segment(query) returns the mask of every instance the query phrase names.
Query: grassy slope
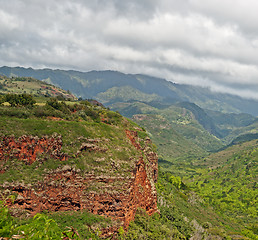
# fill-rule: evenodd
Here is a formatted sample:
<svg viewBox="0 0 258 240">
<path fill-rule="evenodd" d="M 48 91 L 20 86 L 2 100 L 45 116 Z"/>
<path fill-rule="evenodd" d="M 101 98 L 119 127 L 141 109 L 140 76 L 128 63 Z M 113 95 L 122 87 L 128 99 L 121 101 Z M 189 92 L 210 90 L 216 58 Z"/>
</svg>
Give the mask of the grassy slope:
<svg viewBox="0 0 258 240">
<path fill-rule="evenodd" d="M 251 134 L 257 134 L 258 132 L 258 121 L 256 120 L 255 122 L 247 126 L 240 127 L 231 132 L 229 135 L 224 138 L 224 141 L 228 143 L 232 143 L 230 142 L 232 141 L 236 138 L 242 135 Z"/>
<path fill-rule="evenodd" d="M 0 94 L 4 94 L 11 93 L 20 94 L 24 93 L 31 94 L 37 97 L 43 97 L 47 96 L 50 97 L 61 96 L 65 98 L 69 98 L 73 100 L 77 99 L 76 98 L 75 96 L 62 89 L 33 78 L 17 77 L 12 78 L 8 78 L 3 76 L 0 76 Z"/>
<path fill-rule="evenodd" d="M 180 158 L 181 160 L 189 158 L 195 158 L 196 156 L 200 156 L 204 154 L 204 150 L 199 147 L 190 141 L 186 139 L 176 132 L 169 121 L 161 115 L 147 114 L 140 114 L 134 116 L 133 120 L 146 129 L 149 133 L 154 142 L 157 146 L 158 151 L 159 155 L 159 158 L 172 161 Z"/>
<path fill-rule="evenodd" d="M 136 100 L 148 102 L 161 99 L 161 97 L 156 94 L 147 94 L 140 91 L 136 89 L 129 86 L 125 86 L 123 87 L 115 87 L 111 88 L 104 92 L 99 93 L 96 97 L 96 99 L 102 102 L 103 104 L 112 102 L 116 101 L 123 101 L 125 102 L 131 100 Z"/>
</svg>

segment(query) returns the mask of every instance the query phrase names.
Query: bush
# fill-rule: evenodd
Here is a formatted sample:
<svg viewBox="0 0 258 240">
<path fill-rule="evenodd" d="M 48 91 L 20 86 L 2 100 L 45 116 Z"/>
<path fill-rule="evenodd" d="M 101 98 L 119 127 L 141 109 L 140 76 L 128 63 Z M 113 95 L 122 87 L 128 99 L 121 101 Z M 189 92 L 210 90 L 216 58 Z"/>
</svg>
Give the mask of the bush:
<svg viewBox="0 0 258 240">
<path fill-rule="evenodd" d="M 0 96 L 0 105 L 5 102 L 5 97 L 1 95 Z"/>
<path fill-rule="evenodd" d="M 11 237 L 11 233 L 13 224 L 12 218 L 7 208 L 3 206 L 3 205 L 0 201 L 0 205 L 2 205 L 0 209 L 0 235 L 1 237 L 5 237 L 7 238 Z"/>
<path fill-rule="evenodd" d="M 44 214 L 36 214 L 33 218 L 17 222 L 17 220 L 11 216 L 7 207 L 4 207 L 2 202 L 0 202 L 0 238 L 2 237 L 8 239 L 26 239 L 30 240 L 47 239 L 57 240 L 64 239 L 69 239 L 78 240 L 82 239 L 77 231 L 72 227 L 66 227 L 63 229 L 58 225 L 56 221 Z M 86 237 L 88 239 L 96 239 L 94 240 L 101 239 L 90 231 Z"/>
<path fill-rule="evenodd" d="M 162 210 L 160 215 L 158 214 L 153 214 L 152 216 L 148 216 L 145 211 L 141 210 L 142 209 L 137 210 L 137 213 L 134 221 L 130 223 L 127 235 L 126 234 L 126 239 L 187 239 L 190 237 L 191 231 L 190 227 L 186 224 L 182 218 L 177 215 L 172 217 L 175 213 L 171 211 L 172 210 L 168 208 Z"/>
<path fill-rule="evenodd" d="M 32 106 L 37 102 L 33 99 L 32 95 L 27 94 L 23 93 L 24 94 L 9 94 L 5 95 L 5 101 L 9 103 L 12 107 L 17 106 Z"/>
</svg>

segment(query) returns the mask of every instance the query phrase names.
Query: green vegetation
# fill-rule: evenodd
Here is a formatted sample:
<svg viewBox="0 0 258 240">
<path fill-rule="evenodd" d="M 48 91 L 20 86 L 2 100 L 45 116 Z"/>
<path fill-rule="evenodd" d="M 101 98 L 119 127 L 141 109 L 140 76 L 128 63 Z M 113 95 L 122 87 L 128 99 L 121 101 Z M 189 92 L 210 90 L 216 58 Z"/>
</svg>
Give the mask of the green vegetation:
<svg viewBox="0 0 258 240">
<path fill-rule="evenodd" d="M 201 156 L 203 155 L 205 151 L 195 144 L 185 138 L 177 132 L 175 130 L 170 122 L 164 117 L 160 115 L 148 114 L 139 114 L 134 116 L 133 120 L 146 129 L 149 134 L 151 135 L 153 142 L 157 145 L 159 157 L 161 159 L 165 159 L 168 161 L 172 161 L 180 158 L 181 160 Z"/>
<path fill-rule="evenodd" d="M 126 179 L 131 178 L 131 170 L 135 165 L 135 161 L 139 159 L 141 154 L 133 145 L 129 144 L 125 129 L 139 131 L 139 142 L 142 146 L 144 139 L 147 135 L 139 126 L 124 118 L 120 114 L 111 111 L 101 106 L 91 104 L 87 101 L 82 101 L 71 104 L 59 101 L 55 98 L 49 98 L 44 105 L 26 106 L 11 106 L 4 105 L 0 106 L 0 136 L 13 136 L 17 138 L 25 135 L 42 137 L 46 135 L 51 136 L 62 135 L 62 151 L 70 157 L 65 161 L 54 160 L 49 154 L 44 153 L 37 156 L 37 160 L 28 166 L 18 159 L 12 158 L 6 161 L 1 161 L 1 165 L 0 170 L 5 169 L 0 175 L 0 184 L 24 184 L 36 187 L 41 180 L 46 176 L 46 173 L 60 169 L 66 165 L 73 169 L 80 170 L 78 173 L 83 176 L 86 174 L 95 174 L 96 176 L 119 177 Z M 45 213 L 37 215 L 33 218 L 24 218 L 11 217 L 10 213 L 6 207 L 1 206 L 0 219 L 4 219 L 1 223 L 1 237 L 23 237 L 26 239 L 61 239 L 67 237 L 74 239 L 98 239 L 101 233 L 101 229 L 116 226 L 116 221 L 93 215 L 86 212 L 69 212 Z M 89 139 L 94 143 L 94 147 L 100 150 L 92 151 L 82 151 L 77 156 L 79 148 Z M 122 181 L 110 182 L 109 187 L 114 191 L 120 192 L 124 191 L 124 182 Z M 87 191 L 102 193 L 103 189 L 103 182 L 98 182 L 93 186 L 88 187 Z M 8 196 L 9 191 L 4 191 L 1 200 Z M 21 215 L 27 216 L 26 211 Z M 122 229 L 119 230 L 120 234 L 122 234 Z"/>
<path fill-rule="evenodd" d="M 258 140 L 254 140 L 245 142 L 226 148 L 225 150 L 214 153 L 202 158 L 194 159 L 189 163 L 181 161 L 174 163 L 164 161 L 160 161 L 159 181 L 158 186 L 160 190 L 159 196 L 169 196 L 169 201 L 185 216 L 192 221 L 195 219 L 199 225 L 207 225 L 209 228 L 205 231 L 210 234 L 217 234 L 221 236 L 239 236 L 240 239 L 257 239 L 257 180 Z M 170 183 L 174 185 L 174 189 L 170 186 L 166 188 Z M 179 177 L 181 175 L 181 184 Z"/>
<path fill-rule="evenodd" d="M 224 141 L 230 144 L 230 143 L 234 142 L 234 139 L 237 139 L 239 137 L 243 138 L 244 141 L 246 136 L 246 139 L 247 141 L 252 139 L 252 137 L 256 137 L 258 133 L 258 122 L 257 120 L 255 121 L 249 125 L 241 127 L 235 129 L 228 135 L 224 138 Z M 245 137 L 243 137 L 244 135 Z"/>
<path fill-rule="evenodd" d="M 30 108 L 22 107 L 0 106 L 0 136 L 8 136 L 12 135 L 17 138 L 23 135 L 29 135 L 41 137 L 45 135 L 50 136 L 57 133 L 62 136 L 63 145 L 61 150 L 70 156 L 68 161 L 64 162 L 54 161 L 47 153 L 37 157 L 43 161 L 35 161 L 32 165 L 26 166 L 20 161 L 12 161 L 2 163 L 1 167 L 10 170 L 0 175 L 0 182 L 24 180 L 26 182 L 36 182 L 43 177 L 45 169 L 56 169 L 61 166 L 68 164 L 76 169 L 82 169 L 81 173 L 90 172 L 94 169 L 102 174 L 108 173 L 108 175 L 131 174 L 128 172 L 124 172 L 123 169 L 132 167 L 134 163 L 134 158 L 138 158 L 138 154 L 136 150 L 133 146 L 128 145 L 125 129 L 139 130 L 138 125 L 133 125 L 119 114 L 100 106 L 95 106 L 86 101 L 78 102 L 70 106 L 64 102 L 58 102 L 55 98 L 51 98 L 42 106 L 37 106 Z M 102 151 L 93 152 L 89 155 L 83 151 L 79 157 L 75 157 L 78 151 L 87 138 L 93 138 L 98 142 L 96 145 Z M 119 170 L 113 167 L 109 162 L 115 162 L 120 166 Z M 139 132 L 139 136 L 144 138 L 148 135 Z M 96 166 L 101 165 L 101 169 Z M 100 191 L 102 186 L 99 186 Z M 99 159 L 105 159 L 100 161 Z"/>
<path fill-rule="evenodd" d="M 74 121 L 82 121 L 82 120 L 94 122 L 104 122 L 108 124 L 115 124 L 121 121 L 122 118 L 120 114 L 110 111 L 103 107 L 90 104 L 88 101 L 72 102 L 68 102 L 60 101 L 56 98 L 47 98 L 45 104 L 35 105 L 37 106 L 31 107 L 35 102 L 34 98 L 31 97 L 31 95 L 24 94 L 18 95 L 12 94 L 8 94 L 3 97 L 5 99 L 2 101 L 9 101 L 11 104 L 11 107 L 0 105 L 0 116 L 7 116 L 21 118 L 39 118 L 44 119 L 48 117 L 53 117 L 65 120 Z M 19 106 L 19 108 L 13 108 L 12 106 Z M 27 107 L 30 106 L 30 108 Z"/>
<path fill-rule="evenodd" d="M 98 236 L 102 233 L 99 231 L 97 226 L 102 226 L 106 225 L 111 222 L 110 219 L 108 219 L 85 212 L 64 213 L 52 214 L 50 216 L 45 214 L 37 214 L 32 218 L 23 218 L 21 219 L 12 217 L 10 212 L 7 207 L 6 208 L 0 200 L 0 237 L 7 239 L 26 239 L 30 240 L 47 239 L 57 240 L 64 239 L 72 239 L 76 240 L 89 239 L 95 240 L 102 239 Z M 69 225 L 73 224 L 74 226 Z M 73 227 L 76 226 L 76 229 Z"/>
<path fill-rule="evenodd" d="M 110 87 L 103 77 L 98 79 L 98 84 L 102 84 L 102 90 L 97 90 L 94 72 L 91 79 L 84 79 L 78 72 L 75 78 L 71 72 L 67 76 L 93 91 L 93 96 L 98 94 L 99 99 L 105 99 L 112 109 L 118 110 L 138 123 L 142 128 L 130 120 L 124 118 L 117 112 L 111 111 L 100 104 L 92 104 L 88 101 L 69 101 L 65 91 L 62 95 L 50 94 L 55 86 L 49 85 L 37 90 L 28 90 L 33 86 L 41 86 L 42 82 L 31 78 L 10 78 L 1 77 L 0 82 L 0 136 L 13 135 L 17 138 L 23 135 L 41 136 L 62 135 L 62 151 L 70 156 L 67 162 L 54 161 L 48 153 L 37 156 L 39 160 L 30 165 L 25 165 L 20 161 L 13 160 L 1 164 L 0 169 L 9 170 L 0 174 L 0 183 L 22 182 L 34 184 L 43 179 L 46 170 L 55 170 L 68 164 L 74 169 L 80 169 L 82 175 L 94 172 L 102 175 L 130 177 L 130 173 L 122 170 L 134 167 L 134 159 L 139 159 L 139 154 L 134 147 L 129 147 L 126 140 L 125 129 L 138 131 L 140 145 L 149 134 L 157 148 L 159 155 L 159 176 L 157 185 L 159 214 L 148 216 L 143 210 L 139 209 L 127 232 L 121 227 L 118 231 L 117 239 L 188 239 L 192 236 L 201 239 L 257 239 L 257 197 L 258 123 L 257 118 L 247 114 L 231 114 L 202 109 L 194 104 L 172 100 L 165 103 L 161 101 L 159 93 L 148 90 L 143 94 L 144 90 L 140 87 L 136 92 L 132 86 Z M 29 239 L 99 239 L 101 229 L 118 224 L 112 220 L 93 215 L 87 212 L 69 212 L 43 213 L 31 218 L 12 218 L 11 213 L 2 203 L 0 213 L 0 237 L 11 237 L 15 235 Z M 198 98 L 192 97 L 197 102 L 205 106 L 213 106 L 217 109 L 238 111 L 236 107 L 237 101 L 233 105 L 228 102 L 222 105 L 217 101 L 207 101 L 207 95 Z M 97 142 L 97 148 L 106 150 L 102 152 L 83 152 L 79 157 L 75 157 L 84 140 L 93 137 Z M 150 81 L 149 77 L 137 75 L 135 80 L 134 76 L 128 75 L 133 82 L 145 85 Z M 102 182 L 90 187 L 89 191 L 102 192 Z M 117 191 L 123 191 L 121 183 L 110 183 L 111 188 Z M 61 83 L 53 74 L 48 81 Z M 177 86 L 168 84 L 166 88 L 173 92 Z M 186 96 L 181 92 L 177 91 L 177 98 Z M 111 80 L 112 85 L 115 81 L 117 74 L 113 74 Z M 187 93 L 191 95 L 192 90 L 188 88 Z M 129 90 L 125 100 L 123 94 Z M 78 96 L 81 90 L 77 85 Z M 12 94 L 17 91 L 19 95 Z"/>
<path fill-rule="evenodd" d="M 191 232 L 191 236 L 202 238 L 220 236 L 218 237 L 226 238 L 230 233 L 229 229 L 235 229 L 239 230 L 237 225 L 232 223 L 228 222 L 214 211 L 211 207 L 204 204 L 201 197 L 198 196 L 180 177 L 173 175 L 169 172 L 163 172 L 161 171 L 158 183 L 159 207 L 161 210 L 161 214 L 164 207 L 168 213 L 169 212 L 175 219 L 177 225 L 178 223 L 178 229 L 184 230 L 190 232 Z"/>
<path fill-rule="evenodd" d="M 97 100 L 98 98 L 101 102 L 106 103 L 125 101 L 135 100 L 149 102 L 155 100 L 159 100 L 162 98 L 155 94 L 147 94 L 140 91 L 130 86 L 125 86 L 123 87 L 114 87 L 109 89 L 105 92 L 103 93 L 99 93 L 96 97 Z M 114 97 L 115 95 L 115 99 Z"/>
<path fill-rule="evenodd" d="M 4 102 L 8 102 L 12 107 L 15 106 L 28 106 L 32 107 L 36 102 L 33 98 L 32 95 L 27 94 L 23 93 L 25 94 L 9 94 L 5 95 L 2 101 Z"/>
<path fill-rule="evenodd" d="M 243 99 L 237 96 L 213 92 L 206 88 L 195 86 L 175 84 L 166 80 L 145 75 L 135 74 L 126 74 L 114 71 L 96 71 L 84 72 L 44 69 L 40 70 L 28 69 L 19 67 L 15 68 L 7 67 L 0 67 L 0 74 L 10 77 L 14 76 L 25 77 L 23 76 L 31 77 L 42 80 L 63 88 L 64 89 L 68 89 L 79 97 L 86 98 L 93 98 L 108 105 L 119 102 L 124 102 L 130 99 L 141 101 L 146 101 L 161 100 L 163 104 L 187 101 L 194 103 L 204 109 L 214 110 L 226 113 L 232 112 L 236 113 L 245 112 L 258 116 L 257 104 L 256 100 Z M 128 93 L 124 90 L 129 87 L 132 96 L 128 96 Z M 122 92 L 125 96 L 121 94 Z"/>
<path fill-rule="evenodd" d="M 159 239 L 189 239 L 191 232 L 191 227 L 184 221 L 180 215 L 176 215 L 176 211 L 174 209 L 172 210 L 167 207 L 161 207 L 160 214 L 156 213 L 151 216 L 149 216 L 143 211 L 139 209 L 135 217 L 134 221 L 130 223 L 129 229 L 124 239 L 154 239 L 152 240 Z"/>
<path fill-rule="evenodd" d="M 178 107 L 172 105 L 163 109 L 158 109 L 146 104 L 139 104 L 138 107 L 139 111 L 133 116 L 133 120 L 146 129 L 151 135 L 154 142 L 158 147 L 158 152 L 160 157 L 169 161 L 173 161 L 179 157 L 181 158 L 194 157 L 201 157 L 205 152 L 218 150 L 223 146 L 222 141 L 210 133 L 198 122 L 190 111 L 186 109 Z M 122 108 L 119 110 L 123 115 L 125 113 Z"/>
<path fill-rule="evenodd" d="M 17 95 L 26 94 L 32 95 L 35 97 L 41 99 L 47 97 L 58 97 L 60 101 L 61 100 L 76 100 L 76 97 L 69 92 L 55 86 L 39 80 L 29 77 L 15 77 L 9 78 L 2 76 L 0 76 L 0 94 L 12 94 L 10 95 L 19 94 Z"/>
<path fill-rule="evenodd" d="M 257 140 L 245 143 L 245 147 L 239 152 L 239 145 L 234 146 L 221 152 L 211 155 L 206 160 L 207 168 L 200 170 L 200 176 L 193 176 L 194 180 L 191 184 L 192 188 L 209 204 L 215 207 L 216 211 L 225 216 L 232 222 L 237 222 L 244 225 L 254 224 L 257 219 L 257 186 L 256 188 L 257 179 L 258 147 L 258 143 Z"/>
</svg>

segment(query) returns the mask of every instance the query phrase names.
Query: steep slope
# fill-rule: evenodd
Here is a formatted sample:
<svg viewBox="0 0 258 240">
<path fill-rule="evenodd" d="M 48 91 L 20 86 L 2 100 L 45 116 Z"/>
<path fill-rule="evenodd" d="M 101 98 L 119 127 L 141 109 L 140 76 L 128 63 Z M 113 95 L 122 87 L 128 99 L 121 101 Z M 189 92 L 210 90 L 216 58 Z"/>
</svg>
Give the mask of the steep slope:
<svg viewBox="0 0 258 240">
<path fill-rule="evenodd" d="M 190 110 L 193 114 L 195 118 L 203 127 L 205 129 L 210 133 L 220 138 L 222 135 L 220 132 L 220 130 L 214 123 L 212 118 L 201 108 L 195 104 L 194 103 L 186 102 L 179 102 L 181 103 L 177 103 L 176 106 L 184 108 Z"/>
<path fill-rule="evenodd" d="M 2 114 L 4 109 L 8 109 L 7 115 L 0 114 L 0 189 L 2 198 L 8 199 L 9 194 L 15 196 L 14 202 L 8 201 L 8 205 L 18 213 L 26 212 L 33 214 L 46 210 L 51 212 L 87 210 L 95 214 L 106 216 L 118 221 L 111 230 L 102 230 L 112 235 L 121 225 L 127 228 L 131 220 L 133 220 L 137 209 L 142 207 L 149 215 L 157 211 L 157 195 L 155 185 L 158 172 L 157 162 L 158 158 L 146 133 L 136 125 L 131 123 L 120 115 L 99 106 L 93 106 L 86 102 L 73 105 L 67 105 L 61 104 L 52 109 L 52 115 L 46 116 L 50 111 L 51 105 L 26 109 L 27 116 L 10 114 L 26 110 L 13 107 L 0 106 Z M 36 115 L 40 108 L 46 114 Z M 57 113 L 63 110 L 63 115 Z"/>
<path fill-rule="evenodd" d="M 159 100 L 161 97 L 165 102 L 169 101 L 173 102 L 178 101 L 187 101 L 192 102 L 203 108 L 208 109 L 226 112 L 246 112 L 254 115 L 258 115 L 257 104 L 257 100 L 251 100 L 243 99 L 237 96 L 226 94 L 212 92 L 208 89 L 204 88 L 186 85 L 175 84 L 166 80 L 139 74 L 134 75 L 111 71 L 95 71 L 87 72 L 69 71 L 45 69 L 39 70 L 20 68 L 0 67 L 0 73 L 9 77 L 16 76 L 22 76 L 33 77 L 54 84 L 72 92 L 75 94 L 84 98 L 98 98 L 99 101 L 103 101 L 107 104 L 116 102 L 121 100 L 120 90 L 123 91 L 125 87 L 130 87 L 129 91 L 133 93 L 133 90 L 143 93 L 144 99 L 137 99 L 145 102 L 147 96 L 150 101 L 154 99 Z"/>
<path fill-rule="evenodd" d="M 192 158 L 198 157 L 204 155 L 205 151 L 201 147 L 186 139 L 175 131 L 171 124 L 167 119 L 160 115 L 150 114 L 138 114 L 134 115 L 132 119 L 147 130 L 156 146 L 160 160 L 166 160 L 170 161 L 178 159 L 176 160 L 182 159 L 180 160 L 186 159 L 190 160 Z"/>
<path fill-rule="evenodd" d="M 245 162 L 252 159 L 256 162 L 256 150 L 243 154 L 249 158 L 240 157 L 241 163 L 233 167 L 239 175 L 229 172 L 233 165 L 225 166 L 232 161 L 229 155 L 235 153 L 242 155 L 241 151 L 249 151 L 245 143 L 227 152 L 225 151 L 207 156 L 207 149 L 218 148 L 222 143 L 208 132 L 214 127 L 208 115 L 196 105 L 187 102 L 172 104 L 153 100 L 148 103 L 134 101 L 113 103 L 116 107 L 146 128 L 147 132 L 129 120 L 124 118 L 118 113 L 110 111 L 97 102 L 92 100 L 93 105 L 87 101 L 63 102 L 46 98 L 43 104 L 27 107 L 16 107 L 0 106 L 0 189 L 1 193 L 0 206 L 0 219 L 9 219 L 7 225 L 11 231 L 5 237 L 25 238 L 35 230 L 35 222 L 40 221 L 41 230 L 37 232 L 47 231 L 58 233 L 59 239 L 69 236 L 74 239 L 81 239 L 76 232 L 85 239 L 99 239 L 99 236 L 107 237 L 117 233 L 117 237 L 123 239 L 219 239 L 244 239 L 242 235 L 253 236 L 253 225 L 247 226 L 246 221 L 252 222 L 254 215 L 249 219 L 253 204 L 253 191 L 248 199 L 245 195 L 251 191 L 242 191 L 241 195 L 233 204 L 232 208 L 226 207 L 233 201 L 223 197 L 232 192 L 228 188 L 238 177 L 248 189 L 253 182 L 256 166 Z M 229 217 L 231 209 L 240 205 L 246 209 L 248 214 L 243 214 L 243 208 L 235 212 L 244 220 L 236 221 Z M 150 141 L 147 131 L 154 140 L 161 155 L 158 178 L 157 156 L 154 151 L 155 147 Z M 20 223 L 17 219 L 43 211 L 45 213 Z M 244 116 L 234 125 L 249 126 L 248 117 Z M 20 218 L 11 219 L 6 208 L 2 208 L 2 201 L 9 206 L 9 213 Z M 99 215 L 112 218 L 100 219 Z M 59 226 L 52 226 L 54 219 Z M 3 232 L 0 224 L 0 237 Z M 238 157 L 234 157 L 233 161 L 238 161 Z M 237 184 L 237 193 L 241 185 Z M 207 181 L 213 182 L 210 187 Z M 140 97 L 139 91 L 135 96 Z M 157 195 L 154 182 L 158 190 Z"/>
<path fill-rule="evenodd" d="M 252 124 L 245 126 L 234 129 L 231 133 L 224 138 L 225 140 L 225 142 L 231 143 L 234 139 L 245 135 L 253 135 L 253 136 L 255 140 L 255 137 L 258 132 L 258 122 L 256 119 Z M 248 137 L 247 138 L 248 140 Z"/>
<path fill-rule="evenodd" d="M 258 147 L 258 142 L 256 140 L 251 141 L 235 145 L 217 153 L 212 154 L 204 159 L 204 161 L 196 161 L 195 164 L 200 167 L 205 166 L 204 168 L 200 168 L 199 173 L 195 175 L 192 184 L 193 188 L 204 198 L 206 202 L 213 206 L 220 214 L 227 217 L 232 222 L 236 222 L 251 227 L 251 225 L 256 223 L 257 217 L 257 177 Z"/>
<path fill-rule="evenodd" d="M 206 110 L 205 111 L 219 130 L 218 130 L 220 133 L 222 138 L 226 137 L 228 135 L 236 129 L 246 127 L 254 123 L 257 118 L 249 114 L 243 113 L 237 113 L 239 114 L 233 113 L 224 113 L 216 111 Z"/>
<path fill-rule="evenodd" d="M 204 111 L 194 104 L 186 103 L 181 105 L 194 106 L 189 109 L 184 108 L 179 104 L 165 106 L 157 108 L 152 106 L 153 104 L 139 102 L 135 101 L 136 102 L 118 103 L 111 105 L 111 109 L 115 109 L 125 116 L 130 117 L 140 125 L 144 127 L 149 133 L 150 131 L 153 140 L 158 147 L 159 154 L 166 159 L 174 159 L 187 153 L 193 157 L 207 151 L 212 151 L 217 150 L 223 146 L 222 142 L 208 131 L 210 126 L 214 129 L 216 129 L 212 122 L 209 122 L 210 118 Z M 200 120 L 200 116 L 205 116 L 206 117 L 203 122 Z M 205 129 L 198 121 L 199 120 L 208 130 Z"/>
</svg>

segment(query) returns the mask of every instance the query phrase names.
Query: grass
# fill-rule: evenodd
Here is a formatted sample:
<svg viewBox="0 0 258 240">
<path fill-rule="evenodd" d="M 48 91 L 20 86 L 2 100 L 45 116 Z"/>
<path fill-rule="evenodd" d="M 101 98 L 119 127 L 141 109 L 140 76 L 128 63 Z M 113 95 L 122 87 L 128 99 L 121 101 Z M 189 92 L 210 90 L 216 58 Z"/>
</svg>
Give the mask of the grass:
<svg viewBox="0 0 258 240">
<path fill-rule="evenodd" d="M 49 97 L 53 97 L 57 96 L 64 97 L 64 99 L 69 98 L 73 100 L 76 100 L 75 96 L 60 88 L 56 87 L 55 86 L 33 78 L 25 77 L 8 78 L 3 76 L 0 76 L 0 83 L 2 87 L 0 90 L 0 93 L 4 94 L 11 93 L 20 94 L 25 93 L 30 94 L 36 96 L 36 101 L 40 104 L 46 101 L 48 96 Z"/>
</svg>

